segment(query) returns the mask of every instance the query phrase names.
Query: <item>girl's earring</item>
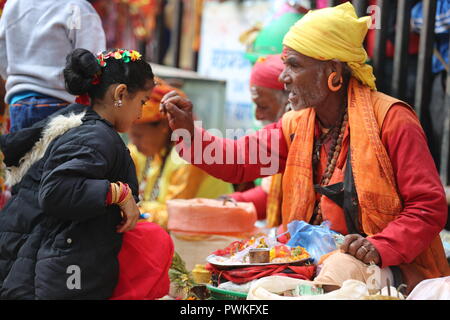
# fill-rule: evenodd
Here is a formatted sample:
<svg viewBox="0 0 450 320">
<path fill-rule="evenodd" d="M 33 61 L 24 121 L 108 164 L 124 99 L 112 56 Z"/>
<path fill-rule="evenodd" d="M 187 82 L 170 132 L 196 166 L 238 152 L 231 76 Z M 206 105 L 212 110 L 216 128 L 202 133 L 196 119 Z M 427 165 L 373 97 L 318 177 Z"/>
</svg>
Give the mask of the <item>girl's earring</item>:
<svg viewBox="0 0 450 320">
<path fill-rule="evenodd" d="M 114 104 L 116 108 L 117 106 L 119 109 L 122 105 L 122 100 L 116 100 Z"/>
</svg>

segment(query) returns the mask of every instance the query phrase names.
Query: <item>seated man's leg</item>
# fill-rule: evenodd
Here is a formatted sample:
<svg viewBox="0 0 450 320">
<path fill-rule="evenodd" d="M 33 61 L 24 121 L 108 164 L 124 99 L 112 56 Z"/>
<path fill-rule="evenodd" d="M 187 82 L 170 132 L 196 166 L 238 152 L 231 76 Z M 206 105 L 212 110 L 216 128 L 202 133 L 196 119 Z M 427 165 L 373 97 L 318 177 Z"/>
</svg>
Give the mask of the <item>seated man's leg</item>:
<svg viewBox="0 0 450 320">
<path fill-rule="evenodd" d="M 120 266 L 119 280 L 111 299 L 156 299 L 168 294 L 170 282 L 168 272 L 171 265 L 174 252 L 174 246 L 172 240 L 167 232 L 162 228 L 156 224 L 147 222 L 139 222 L 134 229 L 125 233 L 121 250 L 118 257 Z"/>
<path fill-rule="evenodd" d="M 340 288 L 345 280 L 357 280 L 367 284 L 369 290 L 377 290 L 386 285 L 388 278 L 392 286 L 394 283 L 392 273 L 389 268 L 381 269 L 377 266 L 373 265 L 373 266 L 368 265 L 348 254 L 337 252 L 328 257 L 323 263 L 321 270 L 314 280 L 314 284 L 321 285 L 326 292 L 332 291 Z"/>
</svg>

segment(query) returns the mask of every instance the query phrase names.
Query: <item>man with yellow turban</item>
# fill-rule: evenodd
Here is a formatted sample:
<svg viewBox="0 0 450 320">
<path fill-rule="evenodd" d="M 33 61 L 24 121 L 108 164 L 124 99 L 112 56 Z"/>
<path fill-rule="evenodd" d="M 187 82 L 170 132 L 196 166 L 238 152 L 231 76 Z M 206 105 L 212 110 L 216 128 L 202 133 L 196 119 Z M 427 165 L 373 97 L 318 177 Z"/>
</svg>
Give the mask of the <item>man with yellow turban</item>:
<svg viewBox="0 0 450 320">
<path fill-rule="evenodd" d="M 374 272 L 370 264 L 379 266 L 377 280 L 379 287 L 385 286 L 388 278 L 393 285 L 407 284 L 409 292 L 419 282 L 425 279 L 448 276 L 450 272 L 439 235 L 447 220 L 447 207 L 445 193 L 429 151 L 424 133 L 414 111 L 405 103 L 376 91 L 375 80 L 371 67 L 365 64 L 367 55 L 363 47 L 363 41 L 368 29 L 369 17 L 358 18 L 350 1 L 338 6 L 309 12 L 293 26 L 285 37 L 283 58 L 285 65 L 281 78 L 290 92 L 288 101 L 299 110 L 286 113 L 278 123 L 236 141 L 220 139 L 194 127 L 192 119 L 192 103 L 173 92 L 161 99 L 168 113 L 172 129 L 184 128 L 193 135 L 202 137 L 202 147 L 221 149 L 226 159 L 228 150 L 239 150 L 241 158 L 249 155 L 255 141 L 261 146 L 267 146 L 279 164 L 278 172 L 283 172 L 283 189 L 282 222 L 284 227 L 293 220 L 301 220 L 316 225 L 328 220 L 333 230 L 346 235 L 340 252 L 322 258 L 323 268 L 314 281 L 329 290 L 340 287 L 346 279 L 355 279 L 369 283 Z M 256 163 L 248 161 L 244 164 L 195 164 L 200 168 L 221 179 L 235 183 L 254 179 L 265 174 L 262 169 L 272 168 L 272 164 L 260 161 Z M 197 145 L 183 139 L 179 150 L 186 160 L 199 151 Z"/>
<path fill-rule="evenodd" d="M 129 133 L 132 143 L 129 148 L 136 167 L 137 175 L 140 186 L 140 196 L 141 200 L 139 204 L 141 211 L 150 214 L 148 220 L 157 223 L 166 228 L 168 216 L 166 209 L 166 201 L 171 199 L 210 198 L 215 198 L 221 195 L 233 192 L 232 185 L 211 176 L 180 158 L 174 148 L 171 139 L 171 131 L 166 117 L 159 112 L 160 101 L 164 94 L 176 89 L 159 79 L 157 84 L 153 90 L 149 101 L 144 104 L 141 118 L 135 122 Z M 186 97 L 181 90 L 176 90 L 181 96 Z"/>
</svg>

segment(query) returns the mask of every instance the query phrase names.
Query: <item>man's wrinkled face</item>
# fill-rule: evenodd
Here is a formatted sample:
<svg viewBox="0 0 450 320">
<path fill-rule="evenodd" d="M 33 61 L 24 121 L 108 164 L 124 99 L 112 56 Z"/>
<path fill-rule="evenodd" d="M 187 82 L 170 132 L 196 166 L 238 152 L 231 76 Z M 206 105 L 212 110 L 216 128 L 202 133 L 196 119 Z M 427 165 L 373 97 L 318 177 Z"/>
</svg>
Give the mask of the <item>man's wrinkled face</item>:
<svg viewBox="0 0 450 320">
<path fill-rule="evenodd" d="M 328 93 L 327 77 L 325 73 L 324 62 L 306 56 L 286 46 L 282 57 L 285 67 L 280 77 L 286 88 L 289 92 L 289 98 L 288 100 L 294 110 L 299 110 L 308 107 L 315 107 L 324 101 Z"/>
<path fill-rule="evenodd" d="M 256 119 L 260 121 L 265 125 L 278 121 L 279 117 L 284 113 L 285 104 L 283 101 L 283 92 L 274 89 L 258 86 L 251 86 L 251 93 L 252 99 L 256 106 L 255 115 Z"/>
</svg>

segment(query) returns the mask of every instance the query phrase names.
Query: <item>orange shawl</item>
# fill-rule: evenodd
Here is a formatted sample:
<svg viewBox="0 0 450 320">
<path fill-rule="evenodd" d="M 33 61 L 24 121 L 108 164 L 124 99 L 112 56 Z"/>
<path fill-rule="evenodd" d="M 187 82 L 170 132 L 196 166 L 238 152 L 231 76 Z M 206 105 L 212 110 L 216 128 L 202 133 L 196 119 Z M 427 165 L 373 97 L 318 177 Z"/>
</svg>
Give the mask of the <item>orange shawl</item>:
<svg viewBox="0 0 450 320">
<path fill-rule="evenodd" d="M 267 200 L 267 207 L 266 211 L 267 211 L 266 217 L 267 223 L 267 227 L 275 227 L 281 225 L 281 215 L 282 193 L 282 180 L 283 174 L 276 174 L 271 177 L 271 182 Z"/>
<path fill-rule="evenodd" d="M 394 174 L 390 160 L 380 138 L 379 112 L 375 115 L 370 89 L 362 85 L 353 78 L 349 84 L 348 97 L 348 110 L 350 133 L 350 144 L 352 155 L 352 165 L 362 218 L 363 231 L 368 235 L 372 235 L 380 231 L 402 211 L 402 204 L 397 189 Z M 283 203 L 283 220 L 285 224 L 293 220 L 310 220 L 314 209 L 315 194 L 313 186 L 312 153 L 314 138 L 314 131 L 316 115 L 313 107 L 298 112 L 295 123 L 295 138 L 291 143 L 283 181 L 283 193 L 285 201 Z M 343 148 L 337 163 L 345 161 L 347 148 Z M 342 170 L 337 170 L 329 183 L 332 184 L 336 175 L 342 175 Z M 392 99 L 390 105 L 402 102 Z M 383 109 L 381 117 L 382 119 L 388 111 Z"/>
</svg>

